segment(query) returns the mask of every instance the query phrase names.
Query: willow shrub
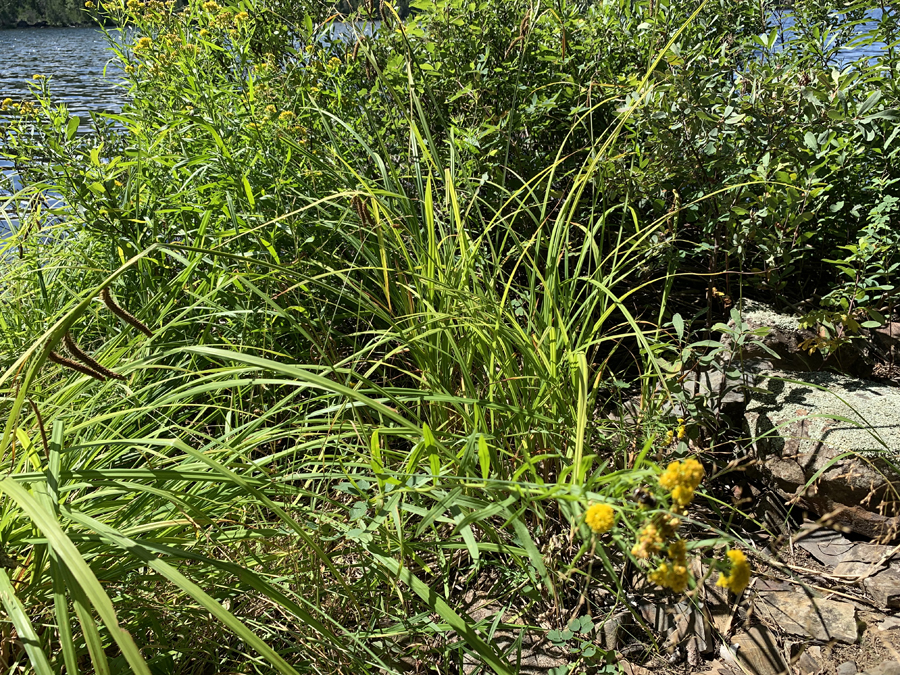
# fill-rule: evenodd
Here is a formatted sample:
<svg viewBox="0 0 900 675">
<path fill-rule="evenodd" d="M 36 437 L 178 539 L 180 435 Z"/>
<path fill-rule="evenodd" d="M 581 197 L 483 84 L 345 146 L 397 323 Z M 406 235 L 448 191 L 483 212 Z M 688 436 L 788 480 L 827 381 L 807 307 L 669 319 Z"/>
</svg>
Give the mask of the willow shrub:
<svg viewBox="0 0 900 675">
<path fill-rule="evenodd" d="M 603 183 L 589 185 L 579 206 L 629 204 L 642 224 L 669 216 L 671 224 L 658 237 L 674 244 L 648 265 L 660 273 L 676 255 L 682 272 L 741 272 L 741 282 L 728 275 L 724 292 L 736 297 L 742 287 L 761 298 L 813 309 L 828 309 L 878 321 L 893 310 L 897 204 L 896 182 L 897 12 L 863 3 L 796 2 L 788 10 L 773 3 L 704 3 L 696 17 L 684 25 L 696 5 L 675 2 L 468 3 L 461 0 L 423 0 L 412 5 L 417 12 L 402 26 L 387 13 L 387 28 L 378 40 L 358 39 L 350 53 L 365 65 L 349 67 L 341 88 L 361 92 L 360 109 L 390 130 L 390 120 L 412 113 L 425 121 L 437 147 L 453 146 L 458 174 L 477 187 L 481 199 L 502 204 L 503 191 L 494 197 L 492 185 L 516 187 L 538 175 L 552 158 L 560 161 L 551 188 L 556 195 L 570 192 L 571 176 L 600 137 L 628 111 L 629 96 L 665 43 L 683 27 L 663 60 L 650 72 L 648 92 L 637 114 L 629 115 L 613 151 L 603 157 Z M 404 92 L 413 85 L 423 108 L 413 111 Z M 848 60 L 847 51 L 875 47 L 874 56 Z M 711 287 L 724 283 L 709 281 L 710 312 L 722 312 Z M 330 88 L 325 81 L 316 85 L 326 95 Z"/>
<path fill-rule="evenodd" d="M 40 672 L 273 672 L 393 672 L 426 664 L 445 673 L 472 662 L 499 673 L 514 672 L 523 642 L 548 615 L 563 630 L 567 614 L 577 612 L 579 635 L 621 608 L 626 592 L 619 571 L 627 559 L 674 593 L 692 585 L 687 556 L 709 554 L 678 534 L 702 530 L 719 543 L 729 535 L 691 515 L 704 468 L 692 459 L 660 471 L 653 457 L 686 455 L 706 439 L 692 419 L 616 422 L 604 415 L 634 383 L 664 392 L 667 307 L 677 261 L 671 213 L 650 219 L 619 181 L 622 145 L 652 101 L 667 45 L 702 36 L 690 22 L 649 24 L 647 42 L 659 60 L 633 52 L 634 78 L 598 81 L 605 95 L 566 117 L 571 100 L 546 101 L 477 146 L 443 122 L 468 113 L 469 127 L 483 114 L 466 90 L 456 101 L 420 58 L 441 15 L 450 19 L 449 35 L 477 22 L 448 5 L 388 34 L 328 43 L 313 18 L 288 26 L 262 5 L 131 3 L 106 9 L 132 28 L 114 48 L 128 77 L 131 99 L 123 114 L 96 119 L 89 135 L 51 97 L 53 83 L 35 79 L 35 99 L 9 109 L 3 151 L 15 160 L 25 187 L 11 199 L 22 227 L 6 241 L 2 356 L 6 419 L 0 452 L 6 471 L 0 538 L 10 559 L 0 574 L 0 599 L 21 642 L 7 654 Z M 475 92 L 484 107 L 496 100 L 535 102 L 521 87 L 539 88 L 578 67 L 580 37 L 553 27 L 581 19 L 535 4 L 527 23 L 505 24 L 494 6 L 467 8 L 503 44 L 510 31 L 523 33 L 502 55 L 516 65 L 501 79 L 494 64 L 483 73 L 497 88 Z M 719 551 L 708 558 L 731 590 L 740 591 L 748 575 L 744 557 Z M 605 665 L 612 655 L 579 641 L 571 666 Z M 474 620 L 467 612 L 472 600 L 491 602 L 489 618 Z M 660 281 L 652 272 L 661 259 L 671 273 Z M 584 82 L 563 94 L 584 97 Z"/>
</svg>

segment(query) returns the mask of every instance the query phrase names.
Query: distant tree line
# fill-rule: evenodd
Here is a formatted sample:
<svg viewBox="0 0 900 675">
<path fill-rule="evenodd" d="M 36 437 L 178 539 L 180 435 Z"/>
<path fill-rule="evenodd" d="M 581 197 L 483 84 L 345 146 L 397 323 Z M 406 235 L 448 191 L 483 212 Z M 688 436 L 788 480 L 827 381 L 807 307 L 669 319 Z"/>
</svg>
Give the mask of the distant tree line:
<svg viewBox="0 0 900 675">
<path fill-rule="evenodd" d="M 93 21 L 84 10 L 84 0 L 0 0 L 0 28 L 48 26 L 87 25 Z M 380 0 L 335 0 L 335 9 L 348 13 L 360 7 L 374 18 L 380 17 L 381 8 Z M 409 0 L 393 0 L 392 4 L 401 17 L 405 17 L 409 11 Z"/>
<path fill-rule="evenodd" d="M 0 0 L 0 27 L 7 28 L 45 25 L 50 26 L 83 25 L 91 22 L 89 16 L 84 10 L 84 0 Z"/>
</svg>

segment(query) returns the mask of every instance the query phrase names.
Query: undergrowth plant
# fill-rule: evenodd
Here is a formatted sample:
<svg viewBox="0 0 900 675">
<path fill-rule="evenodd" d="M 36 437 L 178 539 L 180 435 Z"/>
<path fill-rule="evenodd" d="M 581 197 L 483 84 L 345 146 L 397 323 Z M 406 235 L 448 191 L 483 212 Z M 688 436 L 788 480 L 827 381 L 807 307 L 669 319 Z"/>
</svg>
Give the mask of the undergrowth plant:
<svg viewBox="0 0 900 675">
<path fill-rule="evenodd" d="M 488 670 L 513 674 L 536 635 L 553 628 L 563 644 L 627 605 L 626 564 L 671 594 L 696 589 L 692 557 L 738 595 L 750 579 L 744 553 L 723 548 L 733 535 L 691 511 L 712 468 L 694 421 L 673 415 L 670 324 L 683 341 L 670 306 L 681 263 L 699 250 L 725 256 L 724 230 L 698 243 L 703 211 L 731 198 L 730 214 L 795 213 L 798 188 L 760 170 L 716 174 L 714 189 L 691 192 L 679 177 L 642 192 L 621 176 L 628 165 L 651 177 L 663 166 L 647 158 L 671 140 L 659 127 L 636 145 L 681 80 L 671 81 L 720 16 L 708 2 L 683 15 L 672 3 L 625 13 L 625 4 L 511 3 L 498 7 L 419 2 L 417 17 L 406 23 L 384 2 L 381 29 L 353 24 L 335 40 L 335 15 L 298 2 L 287 19 L 275 3 L 129 2 L 98 8 L 129 29 L 109 37 L 128 79 L 129 103 L 121 114 L 96 117 L 90 134 L 53 97 L 52 79 L 34 79 L 32 100 L 6 103 L 2 151 L 15 161 L 23 187 L 5 201 L 18 214 L 3 250 L 1 359 L 4 410 L 0 594 L 15 647 L 2 653 L 4 669 L 27 663 L 36 673 L 376 672 Z M 570 668 L 614 668 L 614 653 L 581 642 L 573 648 Z M 583 63 L 593 44 L 637 35 L 630 50 Z M 737 40 L 756 35 L 755 11 L 721 16 Z M 686 365 L 707 356 L 708 336 L 679 346 Z M 643 388 L 648 414 L 627 416 L 623 400 Z M 674 209 L 665 196 L 676 192 L 686 199 Z M 481 38 L 494 47 L 476 58 Z"/>
</svg>

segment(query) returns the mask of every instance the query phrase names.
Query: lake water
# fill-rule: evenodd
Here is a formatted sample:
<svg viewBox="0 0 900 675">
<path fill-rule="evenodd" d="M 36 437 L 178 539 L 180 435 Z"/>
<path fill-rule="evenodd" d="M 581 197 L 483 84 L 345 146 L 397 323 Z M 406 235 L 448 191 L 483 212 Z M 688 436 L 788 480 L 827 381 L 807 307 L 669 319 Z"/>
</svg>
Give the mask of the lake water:
<svg viewBox="0 0 900 675">
<path fill-rule="evenodd" d="M 839 51 L 835 58 L 838 65 L 864 58 L 871 60 L 877 58 L 885 48 L 885 43 L 875 43 L 868 45 L 855 45 L 851 44 L 850 48 L 845 47 Z M 771 17 L 770 25 L 779 29 L 779 37 L 777 41 L 776 51 L 788 46 L 793 34 L 794 20 L 792 15 L 787 12 L 781 15 L 777 14 Z M 878 22 L 882 19 L 883 9 L 876 8 L 866 12 L 867 22 L 861 23 L 854 27 L 855 34 L 862 37 L 868 32 L 877 29 Z M 829 41 L 825 37 L 824 42 Z"/>
<path fill-rule="evenodd" d="M 106 39 L 102 31 L 94 28 L 41 28 L 0 30 L 0 100 L 8 97 L 17 100 L 30 96 L 29 86 L 35 73 L 52 76 L 52 90 L 58 102 L 67 104 L 71 113 L 87 120 L 90 111 L 119 111 L 123 100 L 123 89 L 116 84 L 121 81 L 121 73 L 111 59 Z"/>
<path fill-rule="evenodd" d="M 0 30 L 0 100 L 10 98 L 16 101 L 31 97 L 31 87 L 35 73 L 51 77 L 52 91 L 57 103 L 65 103 L 71 114 L 81 117 L 83 130 L 87 130 L 91 112 L 117 112 L 121 109 L 124 96 L 121 73 L 108 50 L 107 38 L 99 28 L 52 28 Z M 9 161 L 0 159 L 0 173 L 11 180 L 13 190 L 19 188 L 16 176 Z M 14 218 L 0 215 L 0 238 L 16 225 Z M 0 184 L 0 195 L 5 187 Z"/>
</svg>

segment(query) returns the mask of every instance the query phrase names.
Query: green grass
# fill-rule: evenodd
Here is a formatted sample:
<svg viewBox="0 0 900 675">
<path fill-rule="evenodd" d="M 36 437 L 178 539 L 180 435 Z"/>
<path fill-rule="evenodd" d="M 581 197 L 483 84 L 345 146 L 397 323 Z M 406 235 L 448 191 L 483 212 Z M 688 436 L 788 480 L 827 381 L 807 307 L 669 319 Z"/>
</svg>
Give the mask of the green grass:
<svg viewBox="0 0 900 675">
<path fill-rule="evenodd" d="M 375 185 L 319 199 L 291 215 L 296 223 L 315 213 L 315 232 L 330 243 L 298 267 L 232 253 L 252 232 L 222 234 L 224 246 L 159 244 L 148 249 L 84 292 L 71 285 L 71 269 L 44 270 L 46 292 L 60 309 L 42 319 L 49 328 L 8 367 L 9 409 L 3 456 L 7 465 L 4 546 L 20 557 L 16 593 L 30 607 L 49 611 L 32 663 L 61 658 L 72 664 L 87 652 L 97 673 L 125 666 L 104 654 L 121 654 L 134 672 L 150 667 L 188 673 L 197 659 L 172 626 L 207 625 L 189 640 L 217 646 L 202 662 L 259 662 L 278 672 L 393 669 L 406 651 L 403 636 L 431 636 L 444 669 L 465 651 L 497 673 L 515 672 L 515 655 L 502 653 L 489 634 L 498 628 L 526 630 L 529 625 L 477 624 L 453 606 L 457 585 L 476 587 L 484 571 L 501 567 L 516 579 L 517 591 L 496 600 L 516 605 L 571 604 L 583 572 L 542 552 L 550 535 L 575 527 L 587 498 L 620 499 L 653 469 L 614 471 L 616 436 L 612 424 L 591 418 L 613 374 L 601 361 L 625 345 L 639 353 L 653 327 L 640 324 L 613 289 L 635 269 L 653 227 L 604 251 L 605 213 L 589 224 L 573 224 L 566 208 L 526 239 L 517 224 L 547 209 L 539 182 L 508 197 L 512 207 L 480 223 L 474 210 L 463 214 L 449 173 L 443 181 L 426 178 L 417 197 Z M 100 362 L 127 379 L 101 382 L 45 361 L 69 330 Z M 147 298 L 134 312 L 155 333 L 150 339 L 114 317 L 96 298 L 105 285 L 119 298 Z M 29 251 L 97 246 L 88 234 L 28 243 Z M 16 290 L 35 273 L 28 257 L 5 268 L 5 287 Z M 142 265 L 169 279 L 147 288 Z M 56 636 L 75 635 L 71 650 L 62 650 Z M 53 439 L 43 448 L 41 429 Z"/>
<path fill-rule="evenodd" d="M 359 48 L 385 97 L 405 102 L 393 120 L 365 125 L 346 115 L 345 100 L 317 98 L 311 88 L 284 91 L 286 120 L 265 119 L 264 69 L 300 70 L 276 29 L 216 34 L 195 52 L 184 48 L 138 57 L 124 44 L 113 45 L 122 62 L 143 66 L 132 78 L 134 102 L 114 120 L 121 126 L 81 138 L 70 132 L 68 112 L 53 106 L 46 81 L 36 84 L 39 112 L 12 120 L 5 151 L 19 157 L 26 186 L 10 203 L 56 189 L 65 200 L 57 226 L 20 207 L 26 227 L 3 243 L 0 296 L 3 300 L 0 385 L 6 421 L 0 447 L 0 544 L 12 561 L 0 575 L 0 598 L 16 639 L 0 666 L 10 672 L 25 662 L 37 673 L 405 672 L 417 665 L 449 674 L 471 659 L 485 672 L 515 673 L 524 640 L 587 613 L 599 619 L 626 605 L 623 565 L 647 566 L 629 554 L 648 513 L 628 497 L 641 485 L 660 493 L 660 513 L 669 503 L 655 481 L 666 449 L 662 435 L 676 424 L 664 410 L 673 353 L 684 347 L 669 336 L 671 288 L 680 279 L 669 229 L 679 210 L 651 220 L 631 201 L 603 192 L 621 166 L 623 133 L 658 91 L 652 76 L 707 3 L 656 47 L 640 77 L 571 120 L 573 139 L 598 110 L 624 105 L 608 126 L 592 128 L 588 146 L 570 150 L 568 137 L 537 175 L 478 179 L 466 154 L 429 125 L 430 91 L 411 67 L 407 89 L 383 72 L 377 49 Z M 200 25 L 219 31 L 211 14 L 193 5 L 186 18 L 160 12 L 130 17 L 159 46 L 193 41 Z M 102 365 L 125 378 L 101 381 L 47 360 L 68 332 Z M 594 500 L 612 504 L 620 517 L 612 534 L 594 538 L 583 522 L 583 510 Z M 105 287 L 153 333 L 151 338 L 124 321 L 98 298 Z M 689 517 L 684 528 L 707 534 L 698 551 L 725 542 L 731 533 Z M 646 411 L 638 421 L 606 415 L 639 392 Z M 573 657 L 574 668 L 612 663 L 615 655 L 596 649 Z M 467 611 L 466 597 L 490 600 L 490 616 L 476 620 Z M 223 70 L 221 40 L 229 39 L 235 71 Z M 271 66 L 266 39 L 281 49 L 286 65 Z M 587 600 L 591 586 L 609 591 L 606 606 Z M 683 210 L 754 181 L 718 188 Z"/>
</svg>

